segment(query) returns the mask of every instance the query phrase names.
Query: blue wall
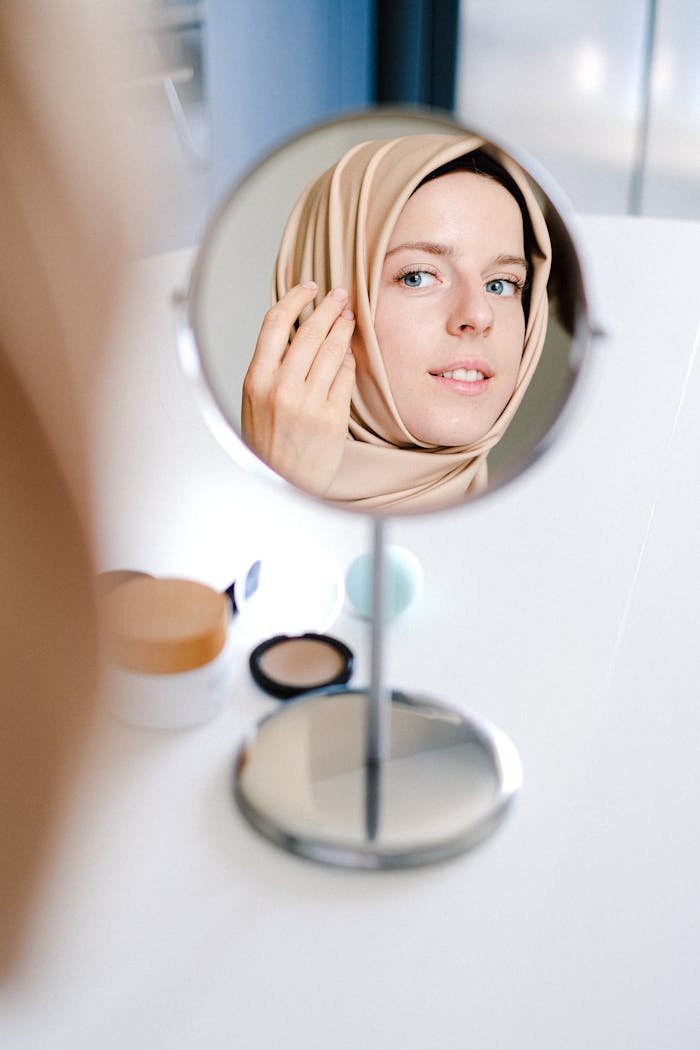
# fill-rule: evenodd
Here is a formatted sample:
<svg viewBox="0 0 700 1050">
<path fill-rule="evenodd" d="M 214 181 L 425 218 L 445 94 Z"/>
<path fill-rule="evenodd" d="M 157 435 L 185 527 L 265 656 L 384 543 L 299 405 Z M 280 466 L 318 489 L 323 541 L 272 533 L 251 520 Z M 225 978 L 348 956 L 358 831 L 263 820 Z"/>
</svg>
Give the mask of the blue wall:
<svg viewBox="0 0 700 1050">
<path fill-rule="evenodd" d="M 374 0 L 208 0 L 206 27 L 207 94 L 210 100 L 211 153 L 210 201 L 214 202 L 224 194 L 229 186 L 273 146 L 307 125 L 341 112 L 369 106 L 374 93 Z"/>
</svg>

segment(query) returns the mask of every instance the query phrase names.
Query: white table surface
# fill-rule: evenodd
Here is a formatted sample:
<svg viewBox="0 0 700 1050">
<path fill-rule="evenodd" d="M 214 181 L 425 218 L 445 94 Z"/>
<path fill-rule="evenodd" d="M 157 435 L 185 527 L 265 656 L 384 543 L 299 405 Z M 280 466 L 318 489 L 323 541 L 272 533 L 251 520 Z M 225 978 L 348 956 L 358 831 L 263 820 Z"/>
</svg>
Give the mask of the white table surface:
<svg viewBox="0 0 700 1050">
<path fill-rule="evenodd" d="M 699 526 L 700 364 L 694 358 L 700 302 L 700 224 L 589 216 L 580 223 L 592 265 L 598 313 L 610 336 L 599 345 L 557 446 L 524 477 L 490 498 L 444 515 L 392 522 L 388 538 L 416 552 L 426 573 L 419 600 L 388 630 L 387 672 L 391 684 L 430 693 L 493 720 L 515 740 L 525 768 L 525 787 L 504 825 L 479 849 L 447 864 L 405 872 L 359 873 L 326 868 L 287 855 L 249 830 L 230 795 L 232 756 L 246 728 L 274 705 L 249 681 L 243 644 L 231 703 L 217 719 L 197 730 L 175 733 L 140 732 L 102 716 L 35 924 L 23 974 L 0 992 L 0 1046 L 5 1050 L 277 1050 L 466 1050 L 688 1050 L 700 1043 L 700 776 Z M 368 523 L 305 502 L 246 477 L 209 436 L 178 368 L 167 298 L 190 262 L 186 252 L 141 263 L 95 417 L 101 567 L 190 575 L 224 587 L 256 542 L 290 553 L 310 540 L 336 558 L 341 571 L 370 544 Z M 346 609 L 331 629 L 355 649 L 360 684 L 368 672 L 367 627 Z"/>
</svg>

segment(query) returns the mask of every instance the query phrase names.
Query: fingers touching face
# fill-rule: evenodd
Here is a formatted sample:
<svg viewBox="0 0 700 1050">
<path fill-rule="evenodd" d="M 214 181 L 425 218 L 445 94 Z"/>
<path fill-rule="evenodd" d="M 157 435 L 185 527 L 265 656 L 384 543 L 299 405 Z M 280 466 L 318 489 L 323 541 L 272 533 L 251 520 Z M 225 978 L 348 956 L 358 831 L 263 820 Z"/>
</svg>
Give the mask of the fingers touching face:
<svg viewBox="0 0 700 1050">
<path fill-rule="evenodd" d="M 249 447 L 282 476 L 310 492 L 323 496 L 338 471 L 348 433 L 351 395 L 354 387 L 355 367 L 350 345 L 355 324 L 354 315 L 347 305 L 348 295 L 344 288 L 331 291 L 316 308 L 309 311 L 317 291 L 316 285 L 309 282 L 291 288 L 265 315 L 254 354 L 243 384 L 242 409 L 242 433 Z M 305 311 L 309 314 L 299 323 Z"/>
</svg>

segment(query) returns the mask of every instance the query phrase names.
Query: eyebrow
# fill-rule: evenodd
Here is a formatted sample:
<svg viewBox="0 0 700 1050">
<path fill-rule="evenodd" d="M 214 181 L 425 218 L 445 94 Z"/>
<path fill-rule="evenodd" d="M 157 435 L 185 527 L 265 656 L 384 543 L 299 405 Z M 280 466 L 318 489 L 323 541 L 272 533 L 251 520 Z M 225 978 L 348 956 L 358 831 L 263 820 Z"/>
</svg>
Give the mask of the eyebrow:
<svg viewBox="0 0 700 1050">
<path fill-rule="evenodd" d="M 417 241 L 403 243 L 386 252 L 385 259 L 386 259 L 403 250 L 416 250 L 440 256 L 454 256 L 455 252 L 452 247 L 438 242 Z M 523 256 L 507 254 L 500 254 L 492 260 L 492 264 L 503 265 L 521 265 L 528 273 L 530 265 Z"/>
<path fill-rule="evenodd" d="M 422 241 L 415 241 L 411 242 L 405 242 L 387 251 L 385 259 L 403 250 L 418 250 L 437 255 L 450 256 L 454 255 L 454 250 L 450 247 L 441 243 Z"/>
<path fill-rule="evenodd" d="M 524 257 L 515 255 L 503 254 L 496 257 L 493 261 L 494 263 L 504 265 L 521 265 L 527 272 L 529 269 L 529 265 L 527 261 Z"/>
</svg>

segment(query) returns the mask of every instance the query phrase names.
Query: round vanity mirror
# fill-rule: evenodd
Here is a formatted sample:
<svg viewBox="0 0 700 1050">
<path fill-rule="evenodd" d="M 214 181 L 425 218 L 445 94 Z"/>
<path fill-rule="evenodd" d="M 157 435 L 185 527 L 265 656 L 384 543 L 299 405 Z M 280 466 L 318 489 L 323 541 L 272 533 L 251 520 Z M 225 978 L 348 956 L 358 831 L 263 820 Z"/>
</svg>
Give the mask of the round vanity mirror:
<svg viewBox="0 0 700 1050">
<path fill-rule="evenodd" d="M 361 512 L 413 513 L 449 505 L 503 483 L 523 470 L 546 445 L 578 372 L 589 329 L 580 259 L 552 187 L 535 180 L 507 149 L 444 118 L 378 110 L 317 127 L 277 149 L 236 186 L 211 220 L 193 271 L 181 320 L 192 344 L 186 360 L 215 433 L 248 468 L 284 477 L 312 494 Z M 344 346 L 351 345 L 355 382 L 347 382 Z M 483 303 L 469 297 L 474 283 L 489 287 Z M 307 320 L 307 330 L 286 349 L 300 318 Z M 350 294 L 336 304 L 324 299 L 339 287 Z M 260 329 L 273 301 L 282 313 Z M 314 280 L 318 290 L 297 287 Z"/>
<path fill-rule="evenodd" d="M 369 688 L 307 694 L 259 725 L 238 756 L 235 795 L 253 826 L 289 849 L 334 863 L 376 867 L 421 863 L 460 852 L 497 824 L 520 781 L 517 753 L 500 732 L 441 704 L 385 690 L 381 675 L 384 523 L 388 516 L 437 511 L 491 491 L 520 473 L 550 444 L 592 337 L 581 261 L 557 190 L 501 143 L 432 113 L 377 109 L 314 127 L 268 155 L 230 194 L 214 215 L 196 260 L 187 294 L 178 302 L 181 356 L 214 433 L 246 468 L 342 509 L 372 515 L 375 536 L 372 671 Z M 421 806 L 407 784 L 420 784 Z"/>
</svg>

